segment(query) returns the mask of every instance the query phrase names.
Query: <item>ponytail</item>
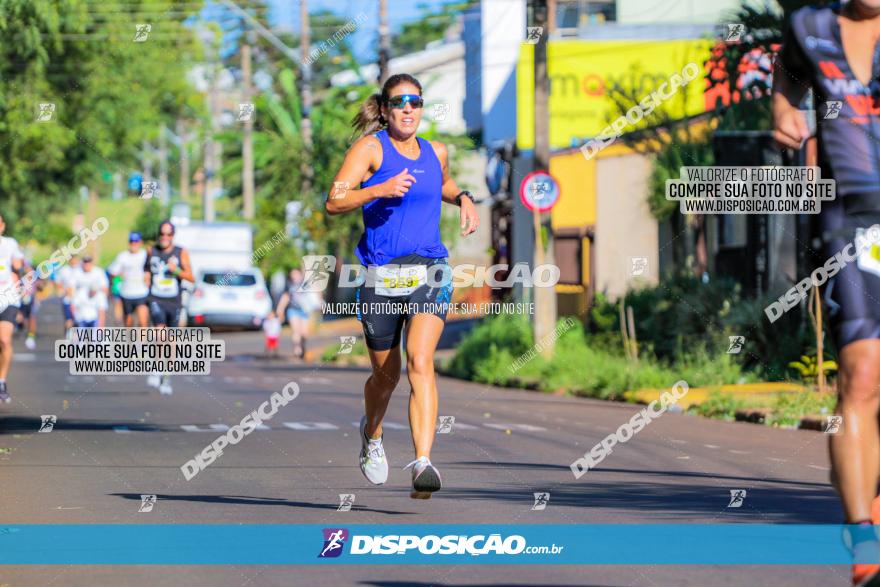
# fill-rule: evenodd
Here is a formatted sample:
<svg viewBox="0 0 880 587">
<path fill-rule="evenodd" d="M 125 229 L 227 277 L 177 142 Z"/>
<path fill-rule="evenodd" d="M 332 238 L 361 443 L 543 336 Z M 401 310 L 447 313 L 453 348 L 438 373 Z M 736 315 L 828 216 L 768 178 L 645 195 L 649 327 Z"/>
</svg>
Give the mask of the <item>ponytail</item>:
<svg viewBox="0 0 880 587">
<path fill-rule="evenodd" d="M 391 96 L 391 91 L 396 86 L 402 83 L 410 83 L 418 89 L 420 96 L 423 88 L 416 78 L 408 74 L 403 73 L 390 76 L 382 87 L 381 94 L 375 93 L 369 96 L 361 106 L 359 111 L 352 120 L 352 125 L 358 138 L 374 133 L 384 128 L 388 124 L 381 113 L 381 105 L 388 101 Z"/>
<path fill-rule="evenodd" d="M 355 134 L 359 137 L 375 133 L 377 131 L 382 129 L 387 124 L 381 113 L 381 105 L 382 97 L 379 93 L 374 93 L 366 99 L 352 120 L 352 125 L 355 130 Z"/>
</svg>

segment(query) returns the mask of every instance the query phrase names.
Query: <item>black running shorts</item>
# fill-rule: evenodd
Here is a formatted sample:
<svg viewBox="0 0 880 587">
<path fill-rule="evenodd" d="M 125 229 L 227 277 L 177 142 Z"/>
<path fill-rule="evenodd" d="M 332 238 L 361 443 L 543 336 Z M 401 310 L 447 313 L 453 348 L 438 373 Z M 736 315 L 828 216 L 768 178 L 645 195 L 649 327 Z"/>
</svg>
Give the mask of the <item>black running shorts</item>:
<svg viewBox="0 0 880 587">
<path fill-rule="evenodd" d="M 135 312 L 137 307 L 143 305 L 148 305 L 148 297 L 144 296 L 146 297 L 129 299 L 128 298 L 120 297 L 122 301 L 123 307 L 123 313 L 125 317 L 127 317 Z"/>
<path fill-rule="evenodd" d="M 150 298 L 149 305 L 149 310 L 151 321 L 154 326 L 162 326 L 177 327 L 179 322 L 181 307 L 180 303 L 175 300 L 171 301 L 164 301 L 154 298 Z"/>
<path fill-rule="evenodd" d="M 429 279 L 412 291 L 402 295 L 386 295 L 390 290 L 394 290 L 397 283 L 390 283 L 379 274 L 374 279 L 369 276 L 375 268 L 370 268 L 366 281 L 357 290 L 358 318 L 362 323 L 367 347 L 372 350 L 388 350 L 396 347 L 400 344 L 402 328 L 407 320 L 414 315 L 424 313 L 436 315 L 445 322 L 452 293 L 452 280 L 445 258 L 429 258 L 416 255 L 409 255 L 392 260 L 384 269 L 394 265 L 407 266 L 424 266 Z M 403 282 L 400 291 L 407 291 L 411 282 Z M 441 279 L 445 271 L 447 278 Z"/>
<path fill-rule="evenodd" d="M 849 343 L 859 340 L 880 338 L 880 244 L 866 248 L 855 260 L 845 264 L 839 272 L 828 280 L 824 293 L 825 304 L 828 310 L 828 318 L 838 351 Z M 837 200 L 823 203 L 821 218 L 824 248 L 824 258 L 829 259 L 845 249 L 855 253 L 855 248 L 848 248 L 855 240 L 857 231 L 864 231 L 874 225 L 880 224 L 880 206 L 873 211 L 846 205 L 847 195 Z"/>
<path fill-rule="evenodd" d="M 9 322 L 15 324 L 17 315 L 20 309 L 19 306 L 9 305 L 4 310 L 0 311 L 0 321 L 4 321 Z"/>
</svg>

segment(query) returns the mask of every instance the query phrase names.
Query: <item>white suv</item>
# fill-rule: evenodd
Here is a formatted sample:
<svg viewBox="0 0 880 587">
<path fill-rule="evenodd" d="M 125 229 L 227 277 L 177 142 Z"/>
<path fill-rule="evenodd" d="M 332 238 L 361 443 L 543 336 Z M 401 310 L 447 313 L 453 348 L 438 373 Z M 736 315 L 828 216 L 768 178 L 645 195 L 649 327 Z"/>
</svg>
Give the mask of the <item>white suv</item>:
<svg viewBox="0 0 880 587">
<path fill-rule="evenodd" d="M 198 274 L 194 289 L 186 305 L 187 321 L 190 326 L 236 326 L 257 329 L 261 327 L 263 320 L 272 308 L 271 300 L 263 277 L 259 269 L 253 267 L 248 269 L 222 270 L 201 270 Z"/>
</svg>

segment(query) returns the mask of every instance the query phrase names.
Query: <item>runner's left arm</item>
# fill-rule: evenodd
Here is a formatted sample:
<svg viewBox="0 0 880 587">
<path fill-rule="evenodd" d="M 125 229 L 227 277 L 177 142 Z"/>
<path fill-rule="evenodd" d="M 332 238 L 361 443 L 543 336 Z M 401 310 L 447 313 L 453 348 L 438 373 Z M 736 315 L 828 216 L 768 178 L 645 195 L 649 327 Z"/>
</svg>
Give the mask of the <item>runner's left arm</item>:
<svg viewBox="0 0 880 587">
<path fill-rule="evenodd" d="M 14 251 L 12 255 L 12 270 L 17 273 L 21 272 L 24 268 L 24 255 L 20 247 L 16 241 L 14 241 L 15 246 Z"/>
<path fill-rule="evenodd" d="M 182 248 L 180 257 L 181 259 L 181 266 L 177 275 L 181 279 L 186 280 L 192 283 L 195 283 L 195 278 L 192 271 L 188 250 Z"/>
<path fill-rule="evenodd" d="M 448 151 L 446 147 L 443 143 L 432 141 L 431 143 L 434 148 L 441 163 L 443 176 L 442 175 L 441 197 L 444 202 L 455 205 L 456 203 L 456 198 L 462 191 L 450 174 L 448 162 Z M 462 236 L 466 236 L 476 231 L 480 223 L 479 216 L 474 202 L 470 199 L 465 197 L 461 199 L 461 231 Z"/>
</svg>

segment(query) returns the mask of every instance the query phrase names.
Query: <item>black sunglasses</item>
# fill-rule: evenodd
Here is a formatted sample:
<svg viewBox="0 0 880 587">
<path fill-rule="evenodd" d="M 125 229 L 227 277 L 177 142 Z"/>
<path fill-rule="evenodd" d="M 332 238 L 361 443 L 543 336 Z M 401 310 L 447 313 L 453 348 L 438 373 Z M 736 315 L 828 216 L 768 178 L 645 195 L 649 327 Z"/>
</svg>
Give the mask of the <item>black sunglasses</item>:
<svg viewBox="0 0 880 587">
<path fill-rule="evenodd" d="M 172 232 L 160 232 L 159 235 L 162 236 L 172 236 L 175 234 Z"/>
<path fill-rule="evenodd" d="M 400 95 L 389 98 L 388 104 L 391 108 L 398 109 L 403 109 L 408 102 L 414 109 L 422 108 L 424 101 L 419 95 L 406 94 Z"/>
</svg>

